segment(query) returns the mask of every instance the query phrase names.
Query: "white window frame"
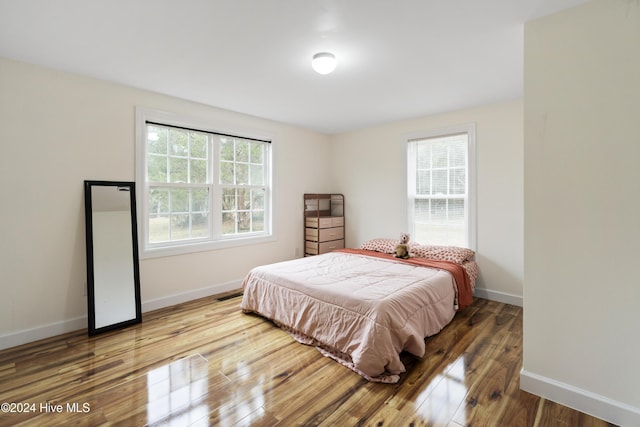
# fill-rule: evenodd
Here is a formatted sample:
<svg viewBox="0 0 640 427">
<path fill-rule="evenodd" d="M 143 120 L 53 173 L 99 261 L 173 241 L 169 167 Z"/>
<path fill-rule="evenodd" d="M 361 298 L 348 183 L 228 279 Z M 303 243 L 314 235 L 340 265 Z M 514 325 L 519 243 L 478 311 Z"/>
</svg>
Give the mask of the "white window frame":
<svg viewBox="0 0 640 427">
<path fill-rule="evenodd" d="M 476 127 L 475 123 L 468 123 L 441 128 L 424 130 L 403 135 L 403 147 L 405 158 L 405 187 L 407 198 L 407 230 L 415 237 L 414 199 L 415 185 L 415 169 L 410 163 L 410 159 L 409 146 L 411 141 L 449 136 L 459 134 L 467 134 L 468 138 L 467 169 L 467 202 L 465 206 L 467 218 L 467 238 L 468 242 L 467 247 L 473 250 L 477 250 L 477 219 L 476 196 L 477 191 L 476 164 Z M 422 244 L 429 244 L 429 242 L 418 242 Z"/>
<path fill-rule="evenodd" d="M 276 241 L 273 222 L 274 214 L 273 173 L 273 151 L 275 143 L 273 135 L 267 132 L 250 129 L 237 129 L 203 120 L 168 112 L 141 107 L 136 107 L 136 182 L 139 240 L 139 253 L 141 259 L 178 255 L 225 248 Z M 266 152 L 265 165 L 267 169 L 265 186 L 265 205 L 264 232 L 250 233 L 234 235 L 222 235 L 216 231 L 222 220 L 216 217 L 219 212 L 217 206 L 221 206 L 221 195 L 214 191 L 210 192 L 210 211 L 214 227 L 211 237 L 149 244 L 149 184 L 146 179 L 147 169 L 147 121 L 170 126 L 194 129 L 215 134 L 232 135 L 242 138 L 271 141 Z M 223 185 L 218 184 L 219 171 L 213 164 L 213 187 L 218 188 Z"/>
</svg>

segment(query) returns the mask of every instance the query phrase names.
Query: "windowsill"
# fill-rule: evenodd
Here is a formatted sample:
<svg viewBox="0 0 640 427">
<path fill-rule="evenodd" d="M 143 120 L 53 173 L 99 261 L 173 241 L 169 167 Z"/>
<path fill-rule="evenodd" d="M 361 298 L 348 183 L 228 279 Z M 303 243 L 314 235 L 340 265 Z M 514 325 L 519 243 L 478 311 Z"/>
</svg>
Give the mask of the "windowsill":
<svg viewBox="0 0 640 427">
<path fill-rule="evenodd" d="M 273 234 L 266 236 L 255 236 L 240 238 L 236 238 L 211 242 L 180 244 L 169 246 L 154 248 L 140 249 L 140 259 L 148 259 L 173 256 L 182 255 L 193 253 L 208 251 L 244 246 L 273 242 L 277 240 Z"/>
</svg>

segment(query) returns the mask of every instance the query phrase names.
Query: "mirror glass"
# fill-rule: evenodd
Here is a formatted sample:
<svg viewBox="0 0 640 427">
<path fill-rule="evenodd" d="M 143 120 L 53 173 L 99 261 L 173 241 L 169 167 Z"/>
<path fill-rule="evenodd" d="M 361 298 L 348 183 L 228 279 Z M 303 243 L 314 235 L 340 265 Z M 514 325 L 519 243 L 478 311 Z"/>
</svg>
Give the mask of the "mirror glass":
<svg viewBox="0 0 640 427">
<path fill-rule="evenodd" d="M 87 237 L 87 285 L 89 328 L 90 335 L 141 322 L 140 293 L 135 204 L 135 184 L 131 182 L 101 181 L 85 181 L 85 198 Z"/>
</svg>

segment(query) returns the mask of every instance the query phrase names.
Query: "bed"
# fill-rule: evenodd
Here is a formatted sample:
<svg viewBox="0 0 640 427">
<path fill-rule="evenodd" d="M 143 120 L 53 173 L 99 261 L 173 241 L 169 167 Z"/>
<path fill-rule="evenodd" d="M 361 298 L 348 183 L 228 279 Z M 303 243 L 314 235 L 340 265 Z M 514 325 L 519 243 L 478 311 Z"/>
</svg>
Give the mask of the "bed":
<svg viewBox="0 0 640 427">
<path fill-rule="evenodd" d="M 395 258 L 391 254 L 397 240 L 385 239 L 373 239 L 357 249 L 343 249 L 320 255 L 257 267 L 250 271 L 243 283 L 243 296 L 241 308 L 246 313 L 254 313 L 269 319 L 289 333 L 299 342 L 314 346 L 325 355 L 337 361 L 370 381 L 390 383 L 398 382 L 405 368 L 399 356 L 404 350 L 420 358 L 425 354 L 425 338 L 438 333 L 452 320 L 456 312 L 470 305 L 477 275 L 477 267 L 473 251 L 463 248 L 413 245 L 410 250 L 414 256 L 406 260 Z"/>
</svg>

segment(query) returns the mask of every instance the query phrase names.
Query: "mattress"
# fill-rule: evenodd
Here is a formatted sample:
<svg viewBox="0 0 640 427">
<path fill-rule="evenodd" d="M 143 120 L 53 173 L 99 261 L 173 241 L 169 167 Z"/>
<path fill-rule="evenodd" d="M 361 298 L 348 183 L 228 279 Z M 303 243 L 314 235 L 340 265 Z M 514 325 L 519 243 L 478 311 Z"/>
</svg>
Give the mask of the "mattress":
<svg viewBox="0 0 640 427">
<path fill-rule="evenodd" d="M 456 312 L 456 300 L 459 290 L 453 275 L 447 270 L 416 265 L 391 257 L 369 256 L 365 250 L 357 253 L 333 252 L 254 268 L 244 280 L 241 308 L 245 313 L 255 313 L 269 319 L 292 334 L 298 341 L 315 346 L 327 356 L 331 357 L 371 381 L 396 383 L 405 369 L 399 354 L 405 351 L 421 358 L 425 352 L 425 338 L 437 333 L 452 320 Z"/>
</svg>

